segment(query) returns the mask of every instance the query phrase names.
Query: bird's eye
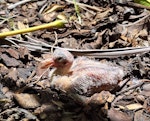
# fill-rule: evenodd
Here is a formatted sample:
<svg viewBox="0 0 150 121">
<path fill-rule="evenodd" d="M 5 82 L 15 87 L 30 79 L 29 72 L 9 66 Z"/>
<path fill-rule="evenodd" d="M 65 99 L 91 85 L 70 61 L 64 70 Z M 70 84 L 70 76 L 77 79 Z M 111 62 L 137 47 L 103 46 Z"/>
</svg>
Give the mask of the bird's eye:
<svg viewBox="0 0 150 121">
<path fill-rule="evenodd" d="M 60 62 L 64 60 L 63 59 L 62 57 L 58 57 L 56 60 Z"/>
<path fill-rule="evenodd" d="M 67 60 L 65 58 L 61 57 L 57 57 L 55 60 L 56 62 L 60 64 L 65 65 L 67 64 Z"/>
</svg>

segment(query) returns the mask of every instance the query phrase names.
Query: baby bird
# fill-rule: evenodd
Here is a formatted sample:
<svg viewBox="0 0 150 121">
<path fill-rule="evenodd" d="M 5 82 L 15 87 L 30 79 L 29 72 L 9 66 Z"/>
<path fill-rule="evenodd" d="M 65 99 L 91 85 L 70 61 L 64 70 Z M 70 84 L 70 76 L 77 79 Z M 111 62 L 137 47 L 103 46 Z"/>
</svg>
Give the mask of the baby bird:
<svg viewBox="0 0 150 121">
<path fill-rule="evenodd" d="M 51 82 L 51 85 L 60 90 L 62 90 L 68 93 L 75 93 L 79 95 L 83 95 L 89 97 L 96 93 L 98 93 L 104 90 L 107 91 L 112 91 L 116 86 L 117 88 L 118 84 L 122 79 L 124 75 L 123 69 L 120 67 L 113 66 L 106 64 L 84 57 L 77 57 L 75 60 L 72 54 L 68 51 L 64 49 L 56 49 L 53 54 L 52 58 L 42 62 L 42 64 L 41 68 L 45 68 L 52 67 L 56 68 L 55 74 L 57 78 L 53 78 Z"/>
</svg>

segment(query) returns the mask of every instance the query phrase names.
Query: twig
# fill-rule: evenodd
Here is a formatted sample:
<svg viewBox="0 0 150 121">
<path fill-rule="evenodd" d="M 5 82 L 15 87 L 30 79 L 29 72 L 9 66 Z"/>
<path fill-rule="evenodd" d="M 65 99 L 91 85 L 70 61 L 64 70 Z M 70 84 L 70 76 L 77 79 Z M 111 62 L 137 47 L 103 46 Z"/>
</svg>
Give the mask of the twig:
<svg viewBox="0 0 150 121">
<path fill-rule="evenodd" d="M 27 86 L 28 86 L 38 83 L 45 73 L 48 72 L 49 68 L 47 68 L 38 78 L 37 80 L 26 85 Z"/>
<path fill-rule="evenodd" d="M 141 82 L 137 84 L 125 89 L 121 91 L 116 93 L 116 95 L 119 95 L 128 91 L 135 88 L 140 86 L 144 84 L 144 82 Z"/>
<path fill-rule="evenodd" d="M 36 0 L 24 0 L 17 2 L 14 4 L 9 5 L 8 8 L 9 9 L 13 9 L 18 6 L 26 3 L 29 2 L 38 1 Z"/>
<path fill-rule="evenodd" d="M 123 88 L 130 79 L 128 78 L 122 81 L 118 84 L 121 90 Z"/>
<path fill-rule="evenodd" d="M 39 46 L 35 46 L 28 44 L 18 44 L 21 46 L 26 47 L 31 51 L 47 51 L 50 50 Z"/>
<path fill-rule="evenodd" d="M 76 3 L 77 5 L 86 7 L 91 9 L 97 11 L 101 12 L 103 10 L 99 8 L 100 7 L 92 6 L 85 4 L 77 2 Z M 74 2 L 70 0 L 65 0 L 65 1 L 70 3 L 73 4 L 74 4 Z"/>
<path fill-rule="evenodd" d="M 150 51 L 150 47 L 129 47 L 123 48 L 109 49 L 104 50 L 96 49 L 91 49 L 85 50 L 79 49 L 81 50 L 76 49 L 64 48 L 56 46 L 55 45 L 54 48 L 57 49 L 58 48 L 65 49 L 71 52 L 87 53 L 99 53 L 110 52 L 114 52 L 118 51 L 122 52 L 130 50 L 140 50 L 138 49 L 143 50 L 142 53 L 145 49 L 145 51 Z M 41 46 L 42 46 L 46 48 L 49 48 L 54 47 L 53 46 L 48 44 L 35 39 L 30 38 L 30 40 L 31 40 L 35 43 L 33 44 L 38 43 L 40 47 Z M 25 42 L 27 41 L 21 41 L 17 39 L 13 38 L 11 38 L 12 40 L 24 43 Z M 26 37 L 28 37 L 27 34 Z"/>
<path fill-rule="evenodd" d="M 83 6 L 81 6 L 79 7 L 87 11 L 93 15 L 96 15 L 96 13 L 91 10 L 90 10 Z"/>
<path fill-rule="evenodd" d="M 15 43 L 15 42 L 8 38 L 4 39 L 6 40 L 13 44 L 17 47 L 19 48 L 20 46 Z"/>
</svg>

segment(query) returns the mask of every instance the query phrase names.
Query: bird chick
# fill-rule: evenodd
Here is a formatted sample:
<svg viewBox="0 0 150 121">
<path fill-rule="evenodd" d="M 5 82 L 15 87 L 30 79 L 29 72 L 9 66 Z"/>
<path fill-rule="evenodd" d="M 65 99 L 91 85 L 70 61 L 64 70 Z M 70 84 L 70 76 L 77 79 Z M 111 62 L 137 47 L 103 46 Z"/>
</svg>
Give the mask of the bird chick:
<svg viewBox="0 0 150 121">
<path fill-rule="evenodd" d="M 73 55 L 69 52 L 67 50 L 61 49 L 56 49 L 53 54 L 52 57 L 52 58 L 42 61 L 40 65 L 40 68 L 43 69 L 50 67 L 54 67 L 56 68 L 55 75 L 67 75 L 73 63 L 74 59 Z"/>
<path fill-rule="evenodd" d="M 101 63 L 97 61 L 91 60 L 88 58 L 83 57 L 79 57 L 75 59 L 74 58 L 72 54 L 66 50 L 62 49 L 56 49 L 53 54 L 52 58 L 43 62 L 42 67 L 41 65 L 42 68 L 55 67 L 56 69 L 55 75 L 59 75 L 59 80 L 58 78 L 54 78 L 51 83 L 51 85 L 55 86 L 55 88 L 65 91 L 69 93 L 76 93 L 80 95 L 88 96 L 92 96 L 93 94 L 98 93 L 104 90 L 111 91 L 116 87 L 118 86 L 118 84 L 122 79 L 124 75 L 123 69 L 120 67 L 112 66 L 107 64 Z"/>
</svg>

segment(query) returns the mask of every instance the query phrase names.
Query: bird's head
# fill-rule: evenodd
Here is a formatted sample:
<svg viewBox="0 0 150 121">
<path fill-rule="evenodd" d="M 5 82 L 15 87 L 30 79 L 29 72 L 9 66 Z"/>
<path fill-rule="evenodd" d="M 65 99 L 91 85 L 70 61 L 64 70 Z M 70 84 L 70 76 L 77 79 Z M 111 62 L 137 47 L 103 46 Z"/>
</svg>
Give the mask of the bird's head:
<svg viewBox="0 0 150 121">
<path fill-rule="evenodd" d="M 52 57 L 52 58 L 46 60 L 41 63 L 41 67 L 42 69 L 50 67 L 56 67 L 58 72 L 63 75 L 63 74 L 68 72 L 74 60 L 74 58 L 72 54 L 68 51 L 64 49 L 56 49 L 53 54 Z"/>
</svg>

